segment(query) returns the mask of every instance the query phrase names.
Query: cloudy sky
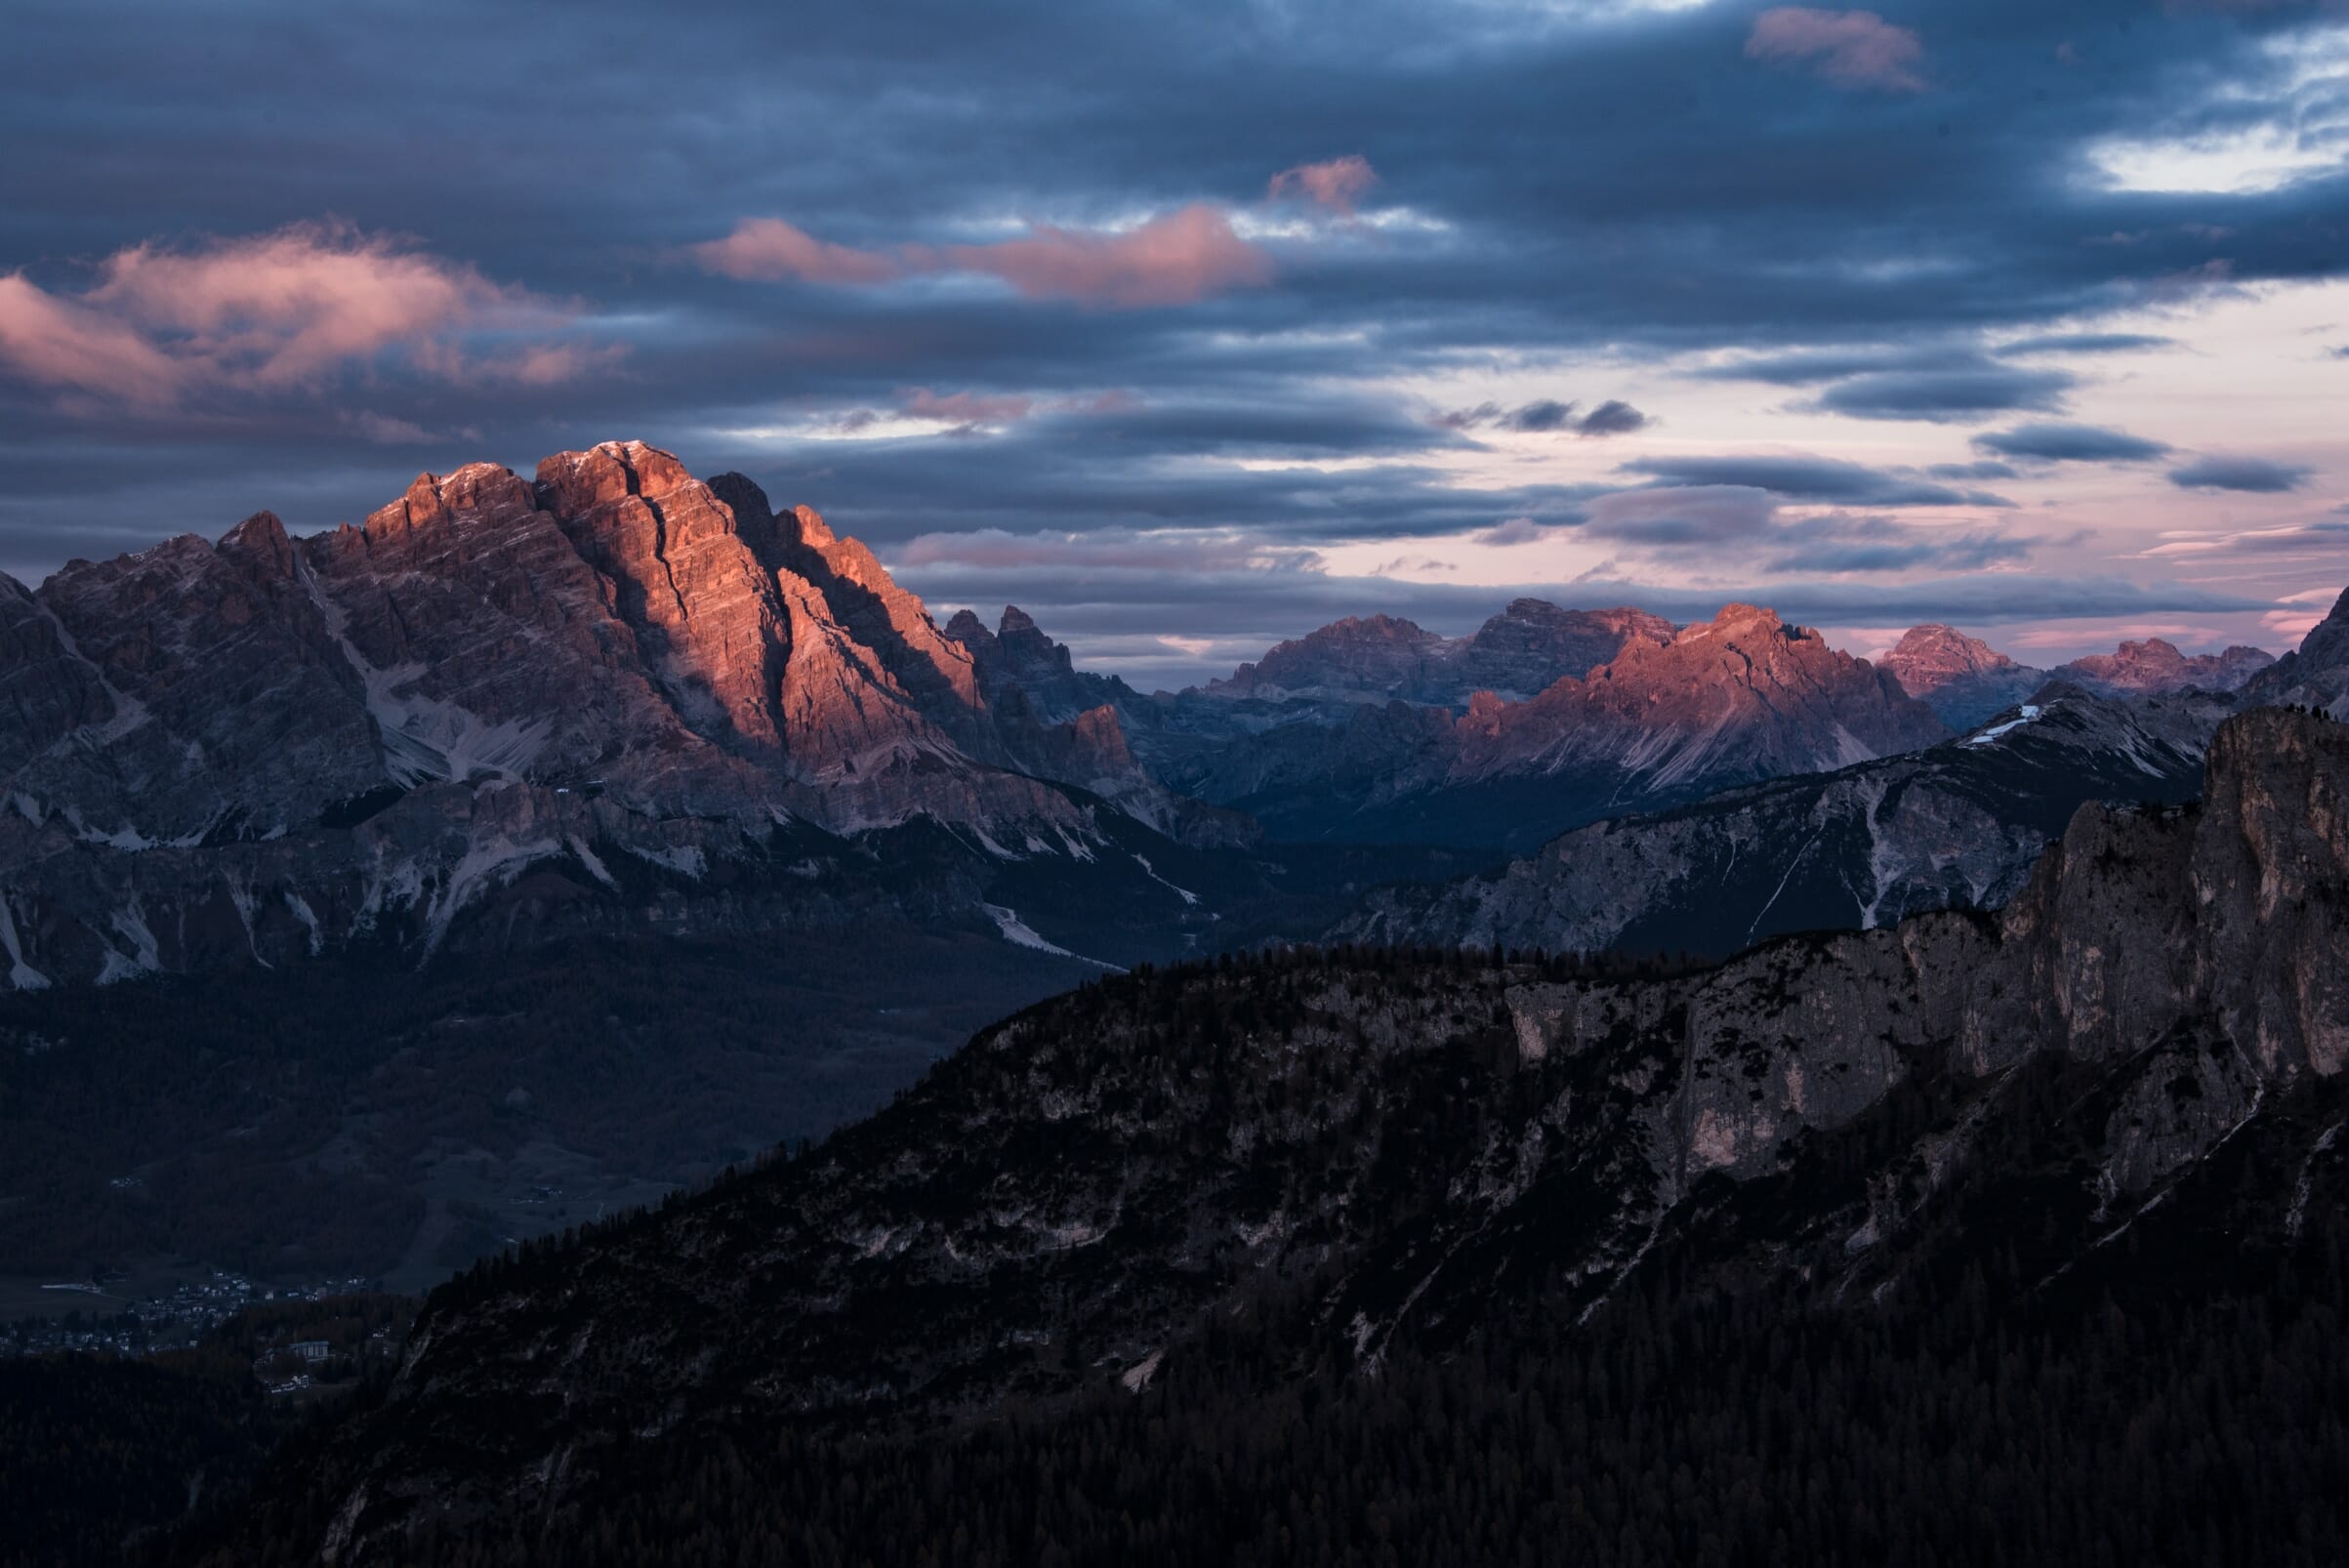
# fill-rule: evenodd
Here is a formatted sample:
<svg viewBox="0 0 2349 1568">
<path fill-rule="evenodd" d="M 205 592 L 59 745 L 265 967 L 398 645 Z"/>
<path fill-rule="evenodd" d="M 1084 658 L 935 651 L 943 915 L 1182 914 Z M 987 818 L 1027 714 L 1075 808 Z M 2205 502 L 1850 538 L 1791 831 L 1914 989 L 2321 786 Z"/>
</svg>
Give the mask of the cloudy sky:
<svg viewBox="0 0 2349 1568">
<path fill-rule="evenodd" d="M 638 435 L 704 474 L 737 468 L 864 538 L 939 610 L 1018 601 L 1092 665 L 1174 684 L 1339 614 L 1388 610 L 1461 632 L 1518 591 L 1694 618 L 1732 598 L 1766 601 L 1865 652 L 1919 619 L 1952 620 L 2041 664 L 2138 636 L 2287 647 L 2349 580 L 2349 5 L 2337 0 L 1882 0 L 1867 11 L 1704 0 L 1196 0 L 695 5 L 35 1 L 9 7 L 9 87 L 0 107 L 0 567 L 23 578 L 272 508 L 300 532 L 357 517 L 424 472 Z"/>
</svg>

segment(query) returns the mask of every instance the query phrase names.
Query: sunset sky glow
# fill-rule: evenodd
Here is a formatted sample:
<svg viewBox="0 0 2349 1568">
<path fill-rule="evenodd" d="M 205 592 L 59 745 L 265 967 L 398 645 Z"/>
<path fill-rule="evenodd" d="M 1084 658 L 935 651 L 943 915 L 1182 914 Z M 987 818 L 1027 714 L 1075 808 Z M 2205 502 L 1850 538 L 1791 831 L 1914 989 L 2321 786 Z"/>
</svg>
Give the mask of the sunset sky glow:
<svg viewBox="0 0 2349 1568">
<path fill-rule="evenodd" d="M 2289 646 L 2349 581 L 2349 16 L 2338 0 L 1941 0 L 1852 9 L 1695 0 L 1472 0 L 616 7 L 406 4 L 233 3 L 13 7 L 0 198 L 0 567 L 23 578 L 272 508 L 300 532 L 354 518 L 425 471 L 641 436 L 706 474 L 737 468 L 866 540 L 938 611 L 1017 601 L 1091 666 L 1179 685 L 1339 615 L 1384 610 L 1464 632 L 1517 592 L 1696 618 L 1730 598 L 1769 603 L 1865 653 L 1918 620 L 1948 620 L 2043 665 L 2151 634 L 2186 647 Z"/>
</svg>

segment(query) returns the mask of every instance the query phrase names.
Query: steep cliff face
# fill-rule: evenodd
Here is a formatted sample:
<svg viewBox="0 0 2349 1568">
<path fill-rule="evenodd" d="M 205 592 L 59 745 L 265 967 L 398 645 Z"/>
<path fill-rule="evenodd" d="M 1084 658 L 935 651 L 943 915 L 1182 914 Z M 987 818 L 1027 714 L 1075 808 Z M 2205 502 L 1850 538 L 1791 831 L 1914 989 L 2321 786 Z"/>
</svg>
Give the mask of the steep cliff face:
<svg viewBox="0 0 2349 1568">
<path fill-rule="evenodd" d="M 1615 947 L 1725 955 L 1764 938 L 1803 929 L 1871 928 L 1937 908 L 1998 908 L 2022 887 L 2040 854 L 2086 802 L 2184 804 L 2201 790 L 2207 738 L 2233 708 L 2228 699 L 2179 695 L 2128 703 L 2055 684 L 1966 738 L 1821 774 L 1805 774 L 1731 791 L 1667 813 L 1625 816 L 1579 829 L 1504 867 L 1439 887 L 1381 889 L 1331 938 L 1587 952 Z"/>
<path fill-rule="evenodd" d="M 1984 1151 L 2063 1133 L 2069 1154 L 2035 1173 L 2033 1253 L 2059 1273 L 2159 1208 L 2239 1136 L 2259 1143 L 2261 1167 L 2313 1174 L 2339 1107 L 2349 968 L 2349 731 L 2307 716 L 2266 710 L 2231 722 L 2213 742 L 2205 808 L 2146 813 L 2085 805 L 2021 895 L 1998 916 L 1927 915 L 1890 930 L 1778 942 L 1703 972 L 1642 979 L 1569 966 L 1320 956 L 1108 980 L 990 1029 L 891 1110 L 797 1162 L 772 1166 L 680 1205 L 474 1275 L 433 1300 L 385 1403 L 347 1426 L 306 1478 L 314 1547 L 331 1563 L 388 1560 L 419 1523 L 561 1513 L 623 1469 L 630 1442 L 687 1443 L 718 1428 L 936 1420 L 1016 1391 L 1029 1402 L 1122 1378 L 1137 1387 L 1274 1282 L 1298 1284 L 1295 1364 L 1375 1368 L 1398 1346 L 1456 1335 L 1527 1280 L 1542 1280 L 1563 1336 L 1659 1253 L 1714 1223 L 1746 1186 L 1778 1182 L 1723 1253 L 1678 1260 L 1854 1302 L 1897 1300 L 1953 1223 L 1950 1192 L 2004 1179 Z M 1825 1139 L 1871 1121 L 1897 1092 L 1911 1108 L 1837 1158 L 1868 1163 L 1808 1187 L 1780 1180 Z M 2051 1062 L 2063 1093 L 2033 1095 L 2012 1069 Z M 2297 1221 L 2282 1202 L 2248 1221 L 2282 1242 Z"/>
<path fill-rule="evenodd" d="M 548 458 L 534 482 L 487 463 L 419 479 L 362 523 L 298 541 L 263 513 L 213 544 L 191 535 L 105 563 L 74 562 L 37 590 L 0 582 L 0 680 L 15 699 L 0 722 L 0 907 L 14 984 L 109 978 L 222 961 L 269 963 L 369 940 L 436 948 L 458 920 L 536 868 L 557 872 L 590 903 L 623 898 L 615 862 L 639 862 L 696 884 L 721 864 L 773 884 L 775 909 L 806 905 L 781 868 L 802 859 L 801 836 L 842 861 L 841 838 L 941 822 L 983 856 L 1061 858 L 1081 881 L 1116 816 L 1213 843 L 1245 843 L 1249 824 L 1175 798 L 1143 775 L 1111 723 L 992 708 L 968 650 L 943 635 L 867 552 L 804 508 L 780 516 L 739 475 L 705 486 L 668 453 L 629 441 Z M 889 884 L 885 867 L 862 880 L 867 894 Z"/>
</svg>

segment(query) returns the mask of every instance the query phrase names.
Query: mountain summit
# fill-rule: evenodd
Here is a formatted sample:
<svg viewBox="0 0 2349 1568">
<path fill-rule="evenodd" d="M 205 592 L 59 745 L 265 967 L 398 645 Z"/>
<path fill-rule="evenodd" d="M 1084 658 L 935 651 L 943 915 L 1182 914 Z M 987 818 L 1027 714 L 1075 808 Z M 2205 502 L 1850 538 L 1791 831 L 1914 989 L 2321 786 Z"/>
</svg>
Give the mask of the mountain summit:
<svg viewBox="0 0 2349 1568">
<path fill-rule="evenodd" d="M 0 818 L 0 930 L 16 986 L 295 957 L 374 935 L 437 946 L 458 918 L 537 868 L 556 874 L 523 927 L 618 893 L 630 864 L 697 885 L 719 863 L 751 865 L 796 908 L 845 889 L 821 877 L 774 873 L 834 863 L 843 837 L 934 824 L 975 855 L 1091 863 L 1122 820 L 1186 842 L 1241 844 L 1254 834 L 1246 821 L 1177 800 L 1139 771 L 1112 716 L 1044 713 L 983 681 L 979 663 L 855 540 L 837 535 L 805 506 L 777 514 L 748 478 L 695 479 L 672 454 L 630 440 L 548 457 L 531 480 L 491 463 L 423 476 L 360 523 L 295 540 L 270 513 L 256 514 L 214 544 L 189 534 L 107 562 L 73 561 L 35 590 L 0 577 L 0 773 L 12 809 Z M 921 898 L 978 913 L 976 894 L 951 877 Z"/>
</svg>

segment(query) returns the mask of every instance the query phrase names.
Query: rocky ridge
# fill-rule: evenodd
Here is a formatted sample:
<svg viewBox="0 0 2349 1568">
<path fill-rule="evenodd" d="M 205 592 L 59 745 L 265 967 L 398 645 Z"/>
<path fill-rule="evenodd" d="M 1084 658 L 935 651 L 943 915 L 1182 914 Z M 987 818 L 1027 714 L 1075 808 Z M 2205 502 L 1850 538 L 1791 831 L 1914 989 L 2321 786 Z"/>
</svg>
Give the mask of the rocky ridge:
<svg viewBox="0 0 2349 1568">
<path fill-rule="evenodd" d="M 2349 718 L 2349 591 L 2344 591 L 2325 619 L 2307 634 L 2299 647 L 2254 675 L 2244 688 L 2247 699 L 2255 702 L 2315 708 L 2338 719 Z"/>
<path fill-rule="evenodd" d="M 2187 657 L 2175 645 L 2160 639 L 2122 642 L 2112 655 L 2090 655 L 2047 671 L 2021 664 L 1946 624 L 1925 624 L 1911 629 L 1881 661 L 1909 693 L 1928 703 L 1953 727 L 1967 728 L 2019 702 L 2051 681 L 2074 684 L 2107 696 L 2153 696 L 2193 689 L 2214 692 L 2238 691 L 2274 661 L 2264 650 L 2240 644 L 2216 653 Z"/>
<path fill-rule="evenodd" d="M 1828 769 L 1931 744 L 1948 731 L 1885 673 L 1830 647 L 1816 632 L 1789 625 L 1766 608 L 1732 605 L 1661 640 L 1629 637 L 1618 656 L 1516 703 L 1479 692 L 1462 714 L 1401 702 L 1352 704 L 1335 726 L 1306 718 L 1239 732 L 1158 762 L 1162 777 L 1175 789 L 1257 815 L 1274 836 L 1359 842 L 1399 841 L 1496 845 L 1524 850 L 1571 827 L 1628 810 L 1650 809 L 1764 778 Z"/>
<path fill-rule="evenodd" d="M 1436 887 L 1401 886 L 1376 892 L 1329 939 L 1570 951 L 1690 951 L 1722 957 L 1765 938 L 1805 929 L 1871 928 L 1937 908 L 1998 908 L 2025 885 L 2035 862 L 2081 805 L 2091 801 L 2186 803 L 2200 792 L 2208 737 L 2235 707 L 2230 699 L 2193 693 L 2124 702 L 2055 682 L 1966 737 L 1825 773 L 1799 775 L 1725 792 L 1677 810 L 1614 818 L 1565 834 L 1531 856 Z"/>
<path fill-rule="evenodd" d="M 1058 720 L 990 707 L 969 650 L 944 636 L 865 549 L 804 508 L 778 516 L 739 475 L 702 484 L 668 453 L 632 441 L 549 457 L 533 481 L 489 464 L 423 477 L 362 523 L 297 540 L 264 512 L 212 544 L 191 534 L 109 562 L 73 561 L 36 590 L 0 580 L 0 682 L 13 698 L 0 722 L 0 938 L 17 987 L 233 962 L 275 963 L 373 939 L 433 949 L 460 916 L 545 871 L 555 905 L 622 900 L 636 865 L 688 903 L 727 865 L 775 893 L 751 900 L 775 913 L 875 896 L 886 876 L 810 897 L 799 873 L 863 859 L 845 841 L 928 821 L 993 858 L 1053 857 L 1077 871 L 1105 850 L 1116 818 L 1215 844 L 1245 844 L 1250 824 L 1174 798 L 1135 765 L 1112 719 Z M 924 909 L 984 916 L 952 877 L 918 895 Z"/>
<path fill-rule="evenodd" d="M 1240 666 L 1232 677 L 1210 681 L 1205 692 L 1219 697 L 1280 700 L 1293 697 L 1354 703 L 1398 700 L 1422 705 L 1464 707 L 1478 691 L 1521 701 L 1562 679 L 1582 676 L 1621 655 L 1633 642 L 1667 642 L 1675 635 L 1671 623 L 1634 607 L 1572 611 L 1537 598 L 1520 597 L 1467 637 L 1447 639 L 1401 618 L 1381 614 L 1343 619 L 1272 648 L 1260 660 Z"/>
</svg>

